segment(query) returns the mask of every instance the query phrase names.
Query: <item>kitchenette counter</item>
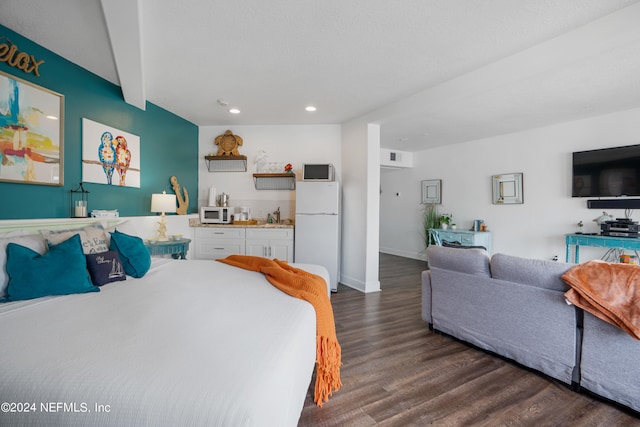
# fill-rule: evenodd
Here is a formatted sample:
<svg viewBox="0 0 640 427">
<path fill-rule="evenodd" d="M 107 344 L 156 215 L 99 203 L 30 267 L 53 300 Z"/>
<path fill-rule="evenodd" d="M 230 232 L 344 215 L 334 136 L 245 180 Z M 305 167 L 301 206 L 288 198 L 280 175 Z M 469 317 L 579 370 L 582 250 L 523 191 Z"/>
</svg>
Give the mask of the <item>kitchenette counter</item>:
<svg viewBox="0 0 640 427">
<path fill-rule="evenodd" d="M 236 224 L 232 223 L 228 224 L 222 224 L 218 223 L 214 224 L 204 224 L 200 222 L 199 218 L 189 218 L 189 227 L 216 228 L 283 228 L 287 228 L 294 229 L 294 221 L 291 219 L 282 219 L 280 224 L 271 223 L 267 223 L 266 219 L 258 219 L 256 224 Z"/>
<path fill-rule="evenodd" d="M 266 257 L 293 262 L 294 256 L 293 252 L 294 246 L 294 221 L 287 219 L 282 220 L 280 224 L 268 223 L 263 219 L 254 224 L 246 224 L 246 220 L 236 224 L 202 224 L 198 218 L 190 218 L 189 224 L 194 230 L 196 259 L 219 259 L 233 254 Z"/>
</svg>

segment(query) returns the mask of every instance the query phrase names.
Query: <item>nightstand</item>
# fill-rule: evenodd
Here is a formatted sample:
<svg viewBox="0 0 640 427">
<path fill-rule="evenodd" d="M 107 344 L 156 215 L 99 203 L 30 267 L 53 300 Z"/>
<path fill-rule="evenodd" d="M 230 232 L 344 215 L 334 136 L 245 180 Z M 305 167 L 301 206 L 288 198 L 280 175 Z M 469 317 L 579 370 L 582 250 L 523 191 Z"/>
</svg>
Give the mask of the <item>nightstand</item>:
<svg viewBox="0 0 640 427">
<path fill-rule="evenodd" d="M 175 259 L 186 259 L 186 255 L 188 251 L 191 240 L 189 239 L 182 239 L 178 240 L 158 241 L 151 243 L 148 241 L 144 242 L 151 256 L 158 255 L 171 255 Z"/>
</svg>

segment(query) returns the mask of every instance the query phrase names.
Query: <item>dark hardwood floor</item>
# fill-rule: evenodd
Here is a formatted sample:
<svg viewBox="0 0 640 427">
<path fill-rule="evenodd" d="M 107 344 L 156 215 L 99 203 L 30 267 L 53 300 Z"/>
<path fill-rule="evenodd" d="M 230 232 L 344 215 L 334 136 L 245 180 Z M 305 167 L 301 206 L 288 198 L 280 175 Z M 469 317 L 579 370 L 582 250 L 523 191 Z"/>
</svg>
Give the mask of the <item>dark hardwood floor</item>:
<svg viewBox="0 0 640 427">
<path fill-rule="evenodd" d="M 299 426 L 578 426 L 640 426 L 640 419 L 625 409 L 585 393 L 578 393 L 559 382 L 477 349 L 449 337 L 429 331 L 421 317 L 421 271 L 425 269 L 425 262 L 382 254 L 379 262 L 382 293 L 364 294 L 341 285 L 332 298 L 337 333 L 342 349 L 342 387 L 321 409 L 312 402 L 313 381 L 300 419 Z"/>
</svg>

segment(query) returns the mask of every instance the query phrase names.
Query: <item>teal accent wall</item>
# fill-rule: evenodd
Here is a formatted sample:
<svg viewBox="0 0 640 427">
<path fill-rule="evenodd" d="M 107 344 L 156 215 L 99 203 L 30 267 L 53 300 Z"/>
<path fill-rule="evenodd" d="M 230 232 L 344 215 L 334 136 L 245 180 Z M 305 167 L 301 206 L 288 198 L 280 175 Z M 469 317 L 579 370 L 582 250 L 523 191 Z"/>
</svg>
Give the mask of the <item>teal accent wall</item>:
<svg viewBox="0 0 640 427">
<path fill-rule="evenodd" d="M 117 209 L 121 216 L 150 216 L 151 193 L 174 193 L 169 180 L 172 175 L 177 176 L 180 186 L 188 190 L 190 198 L 188 212 L 197 212 L 198 182 L 198 126 L 147 101 L 145 112 L 124 102 L 120 87 L 111 83 L 0 25 L 0 39 L 5 36 L 22 51 L 45 61 L 39 68 L 40 77 L 29 74 L 0 61 L 0 70 L 11 75 L 64 95 L 64 186 L 56 186 L 29 184 L 0 181 L 0 219 L 63 218 L 70 216 L 70 190 L 77 188 L 82 178 L 82 117 L 140 136 L 141 176 L 140 188 L 92 183 L 82 184 L 89 193 L 88 209 Z M 117 172 L 113 181 L 117 183 Z"/>
</svg>

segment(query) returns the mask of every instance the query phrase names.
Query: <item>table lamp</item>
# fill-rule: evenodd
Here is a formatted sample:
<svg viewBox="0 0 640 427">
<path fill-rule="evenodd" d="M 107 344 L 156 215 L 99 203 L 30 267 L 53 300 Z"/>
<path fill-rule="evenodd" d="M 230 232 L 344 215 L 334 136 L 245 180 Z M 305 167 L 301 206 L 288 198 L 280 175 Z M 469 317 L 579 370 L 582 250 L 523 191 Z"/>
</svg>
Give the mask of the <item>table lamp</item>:
<svg viewBox="0 0 640 427">
<path fill-rule="evenodd" d="M 158 228 L 158 241 L 167 241 L 168 239 L 166 235 L 166 228 L 165 213 L 176 213 L 176 194 L 167 194 L 164 190 L 162 194 L 152 194 L 151 207 L 152 212 L 161 213 L 161 217 Z"/>
</svg>

